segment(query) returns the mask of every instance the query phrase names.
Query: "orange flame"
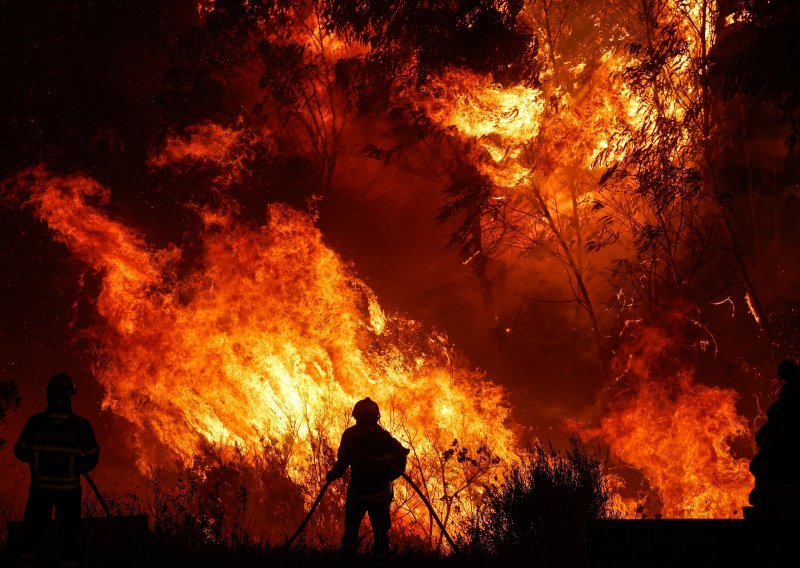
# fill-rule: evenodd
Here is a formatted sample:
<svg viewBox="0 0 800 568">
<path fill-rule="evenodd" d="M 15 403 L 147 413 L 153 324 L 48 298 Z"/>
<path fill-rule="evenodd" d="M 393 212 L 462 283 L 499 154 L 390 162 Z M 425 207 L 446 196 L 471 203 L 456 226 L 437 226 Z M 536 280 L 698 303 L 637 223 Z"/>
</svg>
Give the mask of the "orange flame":
<svg viewBox="0 0 800 568">
<path fill-rule="evenodd" d="M 318 442 L 335 449 L 354 402 L 368 394 L 382 405 L 385 425 L 412 448 L 412 464 L 432 500 L 439 508 L 464 474 L 463 464 L 441 457 L 454 441 L 474 452 L 494 454 L 506 462 L 515 459 L 516 438 L 507 426 L 509 411 L 500 388 L 453 362 L 455 356 L 445 336 L 425 332 L 417 322 L 383 312 L 374 294 L 325 243 L 308 215 L 281 205 L 270 205 L 268 223 L 262 227 L 236 222 L 232 216 L 220 211 L 204 212 L 203 253 L 192 272 L 178 279 L 174 268 L 181 249 L 155 250 L 135 231 L 110 218 L 91 200 L 108 201 L 109 190 L 85 176 L 56 177 L 39 168 L 19 174 L 16 185 L 27 189 L 27 202 L 70 250 L 99 274 L 102 286 L 96 307 L 102 320 L 101 341 L 103 361 L 94 371 L 106 390 L 105 407 L 135 426 L 139 465 L 144 469 L 173 459 L 186 465 L 208 445 L 224 456 L 238 451 L 254 464 L 267 445 L 285 457 L 285 473 L 291 480 L 312 486 L 320 480 Z M 428 519 L 419 501 L 399 486 L 400 501 L 411 512 L 405 524 Z M 453 524 L 480 502 L 481 488 L 471 487 L 449 519 Z"/>
<path fill-rule="evenodd" d="M 543 102 L 540 90 L 520 85 L 505 87 L 494 82 L 490 78 L 464 69 L 451 69 L 438 77 L 432 78 L 423 91 L 424 96 L 418 99 L 417 103 L 433 122 L 447 128 L 451 128 L 467 139 L 476 139 L 481 150 L 489 159 L 478 156 L 478 168 L 500 187 L 515 187 L 522 182 L 531 170 L 520 162 L 525 145 L 538 134 L 543 107 Z"/>
<path fill-rule="evenodd" d="M 541 242 L 538 226 L 543 202 L 556 215 L 572 215 L 579 229 L 590 233 L 596 219 L 607 213 L 593 210 L 596 182 L 607 167 L 615 164 L 623 155 L 637 130 L 654 133 L 656 125 L 650 116 L 654 103 L 639 99 L 623 79 L 624 71 L 638 57 L 622 47 L 632 40 L 609 31 L 608 43 L 593 59 L 577 63 L 566 57 L 558 85 L 545 57 L 541 88 L 496 84 L 491 77 L 453 68 L 430 80 L 421 95 L 408 95 L 433 123 L 469 142 L 475 167 L 493 183 L 492 199 L 509 204 L 507 208 L 489 208 L 482 221 L 485 225 L 500 224 L 505 231 L 534 235 L 524 242 Z M 649 369 L 660 357 L 659 347 L 671 340 L 653 328 L 645 332 L 640 350 L 632 353 L 627 374 L 633 386 L 615 401 L 601 423 L 599 433 L 614 455 L 641 470 L 662 500 L 664 515 L 680 517 L 731 516 L 744 504 L 751 481 L 746 460 L 731 456 L 730 442 L 750 434 L 747 423 L 735 410 L 736 392 L 697 384 L 691 368 L 678 369 L 666 376 Z M 659 10 L 659 18 L 676 25 L 693 55 L 714 42 L 713 26 L 717 3 L 688 0 L 670 0 Z M 682 56 L 668 63 L 689 97 L 693 96 L 691 58 Z M 686 102 L 666 91 L 658 98 L 666 115 L 678 121 L 684 118 Z M 579 11 L 564 7 L 563 18 L 579 17 Z M 689 133 L 684 132 L 678 143 L 689 144 Z M 585 254 L 579 238 L 575 254 Z M 570 45 L 580 43 L 580 38 L 570 38 Z M 551 54 L 553 63 L 563 54 Z M 592 30 L 600 25 L 594 16 Z M 537 199 L 525 199 L 533 192 Z M 485 231 L 490 240 L 493 231 Z"/>
<path fill-rule="evenodd" d="M 736 410 L 737 393 L 731 389 L 706 386 L 696 383 L 691 365 L 676 365 L 676 339 L 660 327 L 636 325 L 636 341 L 631 341 L 619 356 L 627 358 L 624 381 L 630 385 L 611 405 L 610 411 L 601 421 L 600 427 L 595 433 L 611 447 L 613 454 L 642 471 L 661 499 L 663 516 L 681 518 L 711 518 L 740 516 L 752 484 L 747 458 L 737 458 L 732 454 L 731 442 L 751 436 L 748 422 Z M 634 514 L 633 505 L 629 504 L 627 514 Z"/>
<path fill-rule="evenodd" d="M 203 254 L 189 275 L 177 277 L 178 248 L 153 249 L 143 236 L 106 216 L 98 206 L 109 200 L 109 191 L 87 176 L 55 177 L 40 168 L 20 175 L 36 213 L 74 253 L 100 274 L 103 283 L 96 307 L 103 321 L 103 364 L 95 372 L 106 388 L 106 407 L 136 426 L 142 468 L 163 462 L 163 453 L 185 464 L 209 444 L 222 453 L 240 451 L 254 462 L 266 444 L 286 455 L 286 474 L 298 483 L 316 479 L 314 439 L 334 448 L 354 401 L 368 394 L 383 404 L 388 426 L 414 449 L 414 461 L 436 506 L 453 501 L 451 492 L 468 475 L 443 457 L 457 443 L 485 454 L 487 448 L 507 463 L 515 459 L 516 444 L 501 390 L 458 364 L 445 336 L 424 331 L 418 323 L 383 311 L 373 292 L 326 246 L 309 216 L 280 205 L 269 206 L 269 221 L 263 228 L 242 223 L 226 210 L 204 210 Z M 534 174 L 540 175 L 557 212 L 577 208 L 589 216 L 594 179 L 621 155 L 631 131 L 645 126 L 646 103 L 636 100 L 618 77 L 629 63 L 619 49 L 607 51 L 588 67 L 582 62 L 569 71 L 578 87 L 568 91 L 555 84 L 549 91 L 522 85 L 499 85 L 492 77 L 452 68 L 428 82 L 421 96 L 409 95 L 433 122 L 473 142 L 475 166 L 496 186 L 492 199 L 503 201 Z M 642 471 L 662 500 L 664 515 L 680 517 L 730 516 L 745 502 L 750 483 L 746 460 L 732 456 L 729 443 L 750 433 L 745 420 L 737 412 L 735 391 L 697 384 L 690 365 L 662 372 L 657 364 L 674 341 L 660 328 L 640 326 L 640 342 L 619 352 L 626 359 L 629 388 L 614 401 L 596 433 L 609 445 L 614 455 Z M 208 123 L 191 127 L 184 138 L 172 136 L 150 165 L 163 166 L 186 162 L 210 163 L 224 171 L 215 183 L 227 183 L 244 173 L 258 136 Z M 319 20 L 313 15 L 302 21 L 309 54 L 333 62 L 335 55 L 363 49 L 322 33 Z M 707 22 L 715 4 L 670 0 L 668 18 Z M 714 40 L 711 24 L 695 31 L 683 28 L 693 52 Z M 307 88 L 320 95 L 334 84 L 332 68 L 324 67 Z M 314 109 L 323 125 L 336 124 L 336 99 L 325 100 Z M 684 118 L 681 101 L 669 98 L 662 102 L 669 117 Z M 564 192 L 565 180 L 588 179 L 578 190 L 580 201 Z M 457 508 L 463 517 L 481 501 L 478 489 Z M 424 518 L 420 504 L 405 493 L 410 519 Z M 672 62 L 677 74 L 689 71 L 689 59 Z M 214 10 L 213 2 L 204 2 L 202 10 Z"/>
<path fill-rule="evenodd" d="M 187 127 L 185 137 L 174 134 L 167 137 L 160 152 L 151 156 L 147 163 L 152 166 L 162 167 L 185 163 L 190 164 L 207 164 L 220 169 L 223 173 L 214 180 L 216 183 L 229 184 L 240 179 L 243 174 L 247 172 L 247 163 L 255 157 L 256 147 L 261 146 L 260 150 L 271 150 L 265 146 L 269 138 L 269 132 L 263 131 L 257 135 L 243 128 L 226 127 L 212 122 L 206 122 Z"/>
</svg>

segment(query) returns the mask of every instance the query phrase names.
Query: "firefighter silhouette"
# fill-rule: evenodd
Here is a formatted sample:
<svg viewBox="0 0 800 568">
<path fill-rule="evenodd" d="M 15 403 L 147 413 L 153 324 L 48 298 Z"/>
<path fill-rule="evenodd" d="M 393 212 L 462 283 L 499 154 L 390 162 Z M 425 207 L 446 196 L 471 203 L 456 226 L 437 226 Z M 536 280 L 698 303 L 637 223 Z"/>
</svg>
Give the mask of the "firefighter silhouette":
<svg viewBox="0 0 800 568">
<path fill-rule="evenodd" d="M 758 445 L 758 451 L 751 461 L 750 469 L 755 479 L 755 486 L 749 497 L 750 502 L 756 510 L 770 517 L 800 519 L 800 370 L 794 362 L 786 360 L 778 365 L 778 376 L 785 382 L 780 391 L 778 400 L 771 405 L 767 411 L 767 421 L 758 431 L 755 438 Z"/>
<path fill-rule="evenodd" d="M 59 567 L 77 566 L 81 545 L 81 489 L 80 474 L 90 472 L 98 462 L 100 450 L 90 423 L 72 411 L 71 398 L 77 393 L 72 379 L 64 373 L 59 373 L 51 377 L 47 386 L 47 407 L 45 411 L 35 414 L 27 421 L 13 450 L 18 459 L 30 465 L 31 482 L 24 517 L 24 535 L 20 557 L 20 566 L 33 565 L 43 535 L 54 511 L 58 526 L 58 547 Z"/>
<path fill-rule="evenodd" d="M 343 476 L 349 466 L 351 471 L 345 506 L 344 533 L 341 542 L 341 555 L 346 562 L 356 555 L 359 543 L 359 529 L 364 516 L 368 513 L 373 534 L 373 560 L 379 566 L 388 560 L 389 553 L 390 505 L 393 498 L 392 482 L 404 472 L 409 451 L 377 422 L 380 417 L 379 406 L 368 397 L 355 403 L 352 415 L 357 423 L 344 431 L 337 455 L 337 461 L 325 477 L 330 482 Z"/>
</svg>

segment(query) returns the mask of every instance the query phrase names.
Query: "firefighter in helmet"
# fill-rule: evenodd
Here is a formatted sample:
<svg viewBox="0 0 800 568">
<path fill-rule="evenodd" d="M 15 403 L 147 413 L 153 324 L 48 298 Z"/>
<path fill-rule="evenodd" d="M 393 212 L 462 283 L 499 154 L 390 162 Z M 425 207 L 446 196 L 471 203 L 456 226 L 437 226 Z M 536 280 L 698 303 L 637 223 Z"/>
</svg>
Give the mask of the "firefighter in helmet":
<svg viewBox="0 0 800 568">
<path fill-rule="evenodd" d="M 389 551 L 390 507 L 393 496 L 391 483 L 404 472 L 409 451 L 379 424 L 380 412 L 377 404 L 368 397 L 355 403 L 352 415 L 357 423 L 344 431 L 338 451 L 336 462 L 325 478 L 330 482 L 344 475 L 349 466 L 351 471 L 345 506 L 344 534 L 341 541 L 341 551 L 344 559 L 349 560 L 355 556 L 359 543 L 359 528 L 365 514 L 369 514 L 373 535 L 373 557 L 376 564 L 381 565 L 388 559 Z"/>
<path fill-rule="evenodd" d="M 35 414 L 27 421 L 14 448 L 15 457 L 30 465 L 31 482 L 24 517 L 24 538 L 20 558 L 20 565 L 31 565 L 35 559 L 36 549 L 54 510 L 59 526 L 59 565 L 65 567 L 77 565 L 80 548 L 81 487 L 80 474 L 90 472 L 98 463 L 100 449 L 90 423 L 72 411 L 71 398 L 77 393 L 73 380 L 66 373 L 58 373 L 50 378 L 47 388 L 47 407 L 45 411 Z"/>
<path fill-rule="evenodd" d="M 792 361 L 787 360 L 780 363 L 777 370 L 779 378 L 784 381 L 777 400 L 767 409 L 767 421 L 758 431 L 755 438 L 759 451 L 751 460 L 750 469 L 755 479 L 755 486 L 749 497 L 750 502 L 757 511 L 765 516 L 796 519 L 800 518 L 800 368 Z"/>
</svg>

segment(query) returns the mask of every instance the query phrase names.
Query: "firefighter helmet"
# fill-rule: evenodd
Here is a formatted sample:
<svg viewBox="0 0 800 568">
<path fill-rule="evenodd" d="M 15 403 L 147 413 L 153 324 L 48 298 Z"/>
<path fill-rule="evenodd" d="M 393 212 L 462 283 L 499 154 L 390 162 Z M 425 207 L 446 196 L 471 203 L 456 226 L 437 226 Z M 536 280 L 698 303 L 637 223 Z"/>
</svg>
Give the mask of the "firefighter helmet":
<svg viewBox="0 0 800 568">
<path fill-rule="evenodd" d="M 352 412 L 352 416 L 355 417 L 358 415 L 373 415 L 380 419 L 379 405 L 368 397 L 359 401 L 355 404 Z"/>
<path fill-rule="evenodd" d="M 62 392 L 72 396 L 76 394 L 76 388 L 73 379 L 65 373 L 61 372 L 52 376 L 49 381 L 47 387 L 47 392 Z"/>
</svg>

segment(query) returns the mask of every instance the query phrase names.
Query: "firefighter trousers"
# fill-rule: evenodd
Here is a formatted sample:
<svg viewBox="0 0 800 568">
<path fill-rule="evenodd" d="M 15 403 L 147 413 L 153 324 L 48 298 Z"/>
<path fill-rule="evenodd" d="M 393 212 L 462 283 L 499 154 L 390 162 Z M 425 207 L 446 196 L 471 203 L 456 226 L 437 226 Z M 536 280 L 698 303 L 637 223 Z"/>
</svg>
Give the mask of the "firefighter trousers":
<svg viewBox="0 0 800 568">
<path fill-rule="evenodd" d="M 65 567 L 77 565 L 82 547 L 81 516 L 81 490 L 46 490 L 30 488 L 24 516 L 24 533 L 20 558 L 22 565 L 38 556 L 54 509 L 57 523 L 57 549 L 59 565 Z"/>
<path fill-rule="evenodd" d="M 389 554 L 389 532 L 391 523 L 390 514 L 390 506 L 392 499 L 391 491 L 383 493 L 378 500 L 360 497 L 349 492 L 345 504 L 344 534 L 341 543 L 342 555 L 349 558 L 356 554 L 359 543 L 359 530 L 364 516 L 368 513 L 373 535 L 373 556 L 376 561 L 385 560 Z"/>
</svg>

